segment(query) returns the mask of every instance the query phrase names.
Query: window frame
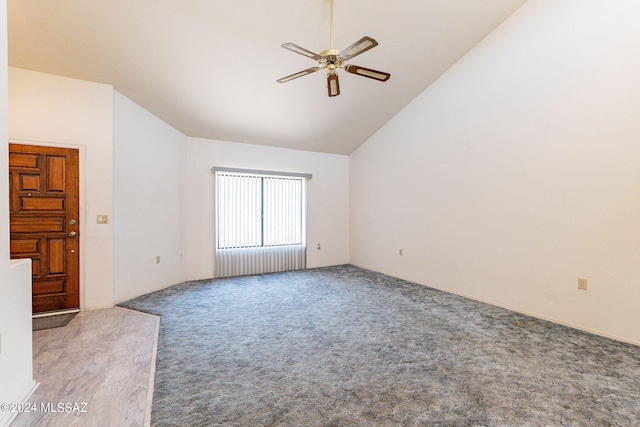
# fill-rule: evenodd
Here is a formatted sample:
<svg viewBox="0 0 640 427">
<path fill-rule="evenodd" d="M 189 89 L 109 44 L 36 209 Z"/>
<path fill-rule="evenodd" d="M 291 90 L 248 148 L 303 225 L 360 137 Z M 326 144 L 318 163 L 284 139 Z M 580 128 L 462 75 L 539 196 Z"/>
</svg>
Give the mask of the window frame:
<svg viewBox="0 0 640 427">
<path fill-rule="evenodd" d="M 213 167 L 211 169 L 214 174 L 214 205 L 215 227 L 215 251 L 246 249 L 275 248 L 280 247 L 306 247 L 307 219 L 307 213 L 308 195 L 307 182 L 312 178 L 311 174 L 303 173 L 268 171 L 220 167 Z M 220 205 L 220 201 L 218 197 L 219 189 L 218 173 L 234 174 L 260 178 L 260 245 L 240 245 L 230 246 L 226 245 L 221 247 L 220 234 L 220 217 L 219 213 Z M 296 243 L 289 243 L 265 245 L 265 200 L 264 188 L 265 180 L 270 178 L 277 179 L 300 179 L 300 204 L 299 219 L 300 225 L 299 229 L 300 237 Z"/>
</svg>

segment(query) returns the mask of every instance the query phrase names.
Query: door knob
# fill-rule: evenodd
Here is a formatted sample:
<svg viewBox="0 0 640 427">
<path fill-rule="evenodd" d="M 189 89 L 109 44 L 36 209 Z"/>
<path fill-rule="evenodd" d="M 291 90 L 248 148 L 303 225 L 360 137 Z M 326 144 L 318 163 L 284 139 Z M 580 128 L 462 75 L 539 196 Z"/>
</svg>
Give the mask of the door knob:
<svg viewBox="0 0 640 427">
<path fill-rule="evenodd" d="M 74 231 L 71 232 L 67 235 L 72 238 L 76 237 L 77 233 Z"/>
</svg>

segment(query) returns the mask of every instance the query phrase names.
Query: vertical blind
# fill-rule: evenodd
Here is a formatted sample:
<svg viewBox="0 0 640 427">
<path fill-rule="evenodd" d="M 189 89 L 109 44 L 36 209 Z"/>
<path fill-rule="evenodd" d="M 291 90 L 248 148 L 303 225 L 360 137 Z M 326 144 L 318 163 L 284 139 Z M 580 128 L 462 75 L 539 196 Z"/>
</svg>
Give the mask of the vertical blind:
<svg viewBox="0 0 640 427">
<path fill-rule="evenodd" d="M 222 277 L 300 269 L 306 268 L 306 180 L 304 176 L 281 176 L 232 171 L 216 171 L 216 277 Z"/>
</svg>

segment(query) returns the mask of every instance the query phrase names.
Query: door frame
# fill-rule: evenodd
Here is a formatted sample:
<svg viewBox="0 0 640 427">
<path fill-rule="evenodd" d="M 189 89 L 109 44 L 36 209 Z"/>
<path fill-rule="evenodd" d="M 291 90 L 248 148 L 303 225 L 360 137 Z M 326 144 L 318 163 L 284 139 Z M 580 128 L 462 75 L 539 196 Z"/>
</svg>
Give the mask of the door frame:
<svg viewBox="0 0 640 427">
<path fill-rule="evenodd" d="M 79 300 L 80 312 L 85 310 L 85 269 L 86 233 L 86 189 L 85 185 L 86 171 L 86 146 L 65 143 L 9 138 L 7 143 L 21 145 L 28 145 L 57 148 L 74 149 L 78 150 L 79 172 L 79 218 L 80 222 L 79 226 L 79 250 Z"/>
</svg>

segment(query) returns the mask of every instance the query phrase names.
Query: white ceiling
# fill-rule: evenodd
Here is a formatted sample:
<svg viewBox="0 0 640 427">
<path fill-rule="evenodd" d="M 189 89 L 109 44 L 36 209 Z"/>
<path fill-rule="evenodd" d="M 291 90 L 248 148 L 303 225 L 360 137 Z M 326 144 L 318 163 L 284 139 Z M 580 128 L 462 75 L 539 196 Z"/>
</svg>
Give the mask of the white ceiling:
<svg viewBox="0 0 640 427">
<path fill-rule="evenodd" d="M 188 136 L 342 154 L 349 154 L 373 134 L 527 0 L 334 0 L 334 47 L 341 50 L 367 34 L 377 40 L 380 45 L 348 62 L 391 73 L 391 79 L 384 83 L 346 73 L 340 72 L 341 95 L 332 99 L 327 96 L 326 75 L 323 71 L 282 84 L 276 83 L 276 79 L 316 65 L 314 61 L 281 48 L 281 43 L 292 42 L 316 53 L 329 48 L 330 0 L 8 0 L 9 65 L 16 67 L 112 85 L 120 92 Z"/>
</svg>

